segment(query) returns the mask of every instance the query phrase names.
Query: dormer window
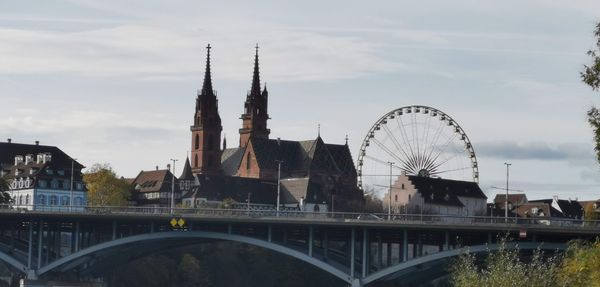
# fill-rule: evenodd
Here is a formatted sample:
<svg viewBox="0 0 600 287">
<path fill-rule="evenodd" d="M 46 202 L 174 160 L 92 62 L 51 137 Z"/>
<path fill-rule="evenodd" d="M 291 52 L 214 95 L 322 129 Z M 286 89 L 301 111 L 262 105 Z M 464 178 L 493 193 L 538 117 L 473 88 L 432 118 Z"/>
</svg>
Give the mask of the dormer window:
<svg viewBox="0 0 600 287">
<path fill-rule="evenodd" d="M 58 175 L 64 176 L 65 175 L 65 171 L 63 170 L 59 170 L 57 171 Z"/>
<path fill-rule="evenodd" d="M 23 163 L 23 156 L 19 155 L 18 155 L 16 156 L 15 157 L 15 166 L 20 164 Z"/>
<path fill-rule="evenodd" d="M 46 169 L 46 174 L 49 175 L 53 175 L 54 173 L 55 172 L 51 169 Z"/>
</svg>

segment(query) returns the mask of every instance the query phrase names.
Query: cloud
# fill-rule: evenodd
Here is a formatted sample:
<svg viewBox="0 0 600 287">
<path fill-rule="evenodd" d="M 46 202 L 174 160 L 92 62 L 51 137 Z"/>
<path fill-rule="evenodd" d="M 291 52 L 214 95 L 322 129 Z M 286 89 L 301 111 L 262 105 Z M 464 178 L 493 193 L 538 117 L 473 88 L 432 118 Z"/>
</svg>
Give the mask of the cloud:
<svg viewBox="0 0 600 287">
<path fill-rule="evenodd" d="M 546 161 L 550 160 L 557 161 L 565 160 L 571 162 L 587 162 L 595 157 L 592 150 L 588 144 L 578 143 L 554 144 L 554 145 L 542 142 L 530 142 L 522 143 L 505 141 L 499 142 L 483 142 L 476 145 L 476 152 L 478 156 L 504 159 L 527 160 L 537 160 Z"/>
</svg>

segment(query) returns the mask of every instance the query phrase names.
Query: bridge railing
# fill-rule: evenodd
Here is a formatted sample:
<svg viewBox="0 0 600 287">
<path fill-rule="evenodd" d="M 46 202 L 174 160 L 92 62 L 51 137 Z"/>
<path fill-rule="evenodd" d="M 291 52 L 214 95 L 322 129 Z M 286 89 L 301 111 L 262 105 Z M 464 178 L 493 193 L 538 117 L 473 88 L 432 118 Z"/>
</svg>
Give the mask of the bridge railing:
<svg viewBox="0 0 600 287">
<path fill-rule="evenodd" d="M 263 218 L 267 219 L 329 221 L 362 222 L 371 222 L 413 224 L 433 223 L 438 224 L 457 224 L 482 225 L 497 224 L 551 226 L 600 229 L 600 220 L 593 220 L 551 217 L 515 217 L 481 216 L 467 216 L 444 214 L 398 214 L 339 212 L 313 212 L 294 210 L 275 210 L 200 208 L 181 208 L 155 207 L 113 206 L 59 206 L 37 205 L 21 205 L 17 207 L 9 205 L 0 205 L 0 213 L 30 213 L 53 214 L 130 215 L 165 216 L 204 217 L 231 218 Z"/>
</svg>

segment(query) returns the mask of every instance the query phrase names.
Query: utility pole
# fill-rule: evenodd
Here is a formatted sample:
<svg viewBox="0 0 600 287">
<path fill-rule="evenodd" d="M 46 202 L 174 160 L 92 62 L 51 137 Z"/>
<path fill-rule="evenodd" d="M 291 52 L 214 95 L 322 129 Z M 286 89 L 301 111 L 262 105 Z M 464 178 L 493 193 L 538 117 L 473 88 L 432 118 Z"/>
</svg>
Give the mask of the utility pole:
<svg viewBox="0 0 600 287">
<path fill-rule="evenodd" d="M 281 171 L 281 163 L 284 161 L 278 160 L 277 159 L 278 167 L 277 186 L 277 200 L 276 205 L 277 203 L 276 210 L 276 215 L 279 216 L 280 210 L 280 189 Z"/>
<path fill-rule="evenodd" d="M 71 172 L 70 189 L 70 206 L 69 210 L 72 211 L 73 203 L 73 189 L 74 171 L 74 161 L 77 159 L 71 158 L 72 162 L 71 168 Z"/>
<path fill-rule="evenodd" d="M 173 214 L 174 204 L 174 198 L 175 180 L 175 164 L 178 159 L 169 159 L 173 162 L 172 169 L 172 185 L 170 210 L 170 214 Z"/>
<path fill-rule="evenodd" d="M 388 214 L 388 220 L 391 220 L 391 215 L 392 197 L 392 170 L 394 163 L 395 162 L 388 162 L 389 166 L 390 164 L 390 168 L 389 187 L 389 195 Z"/>
<path fill-rule="evenodd" d="M 509 183 L 509 167 L 513 164 L 509 163 L 504 163 L 506 166 L 506 188 L 505 207 L 505 222 L 508 223 L 508 201 Z"/>
</svg>

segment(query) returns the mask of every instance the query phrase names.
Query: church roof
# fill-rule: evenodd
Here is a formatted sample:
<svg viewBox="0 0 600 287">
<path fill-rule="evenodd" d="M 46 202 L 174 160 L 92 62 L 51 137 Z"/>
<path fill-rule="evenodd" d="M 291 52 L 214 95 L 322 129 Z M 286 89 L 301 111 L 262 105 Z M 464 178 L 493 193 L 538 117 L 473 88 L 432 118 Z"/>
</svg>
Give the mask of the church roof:
<svg viewBox="0 0 600 287">
<path fill-rule="evenodd" d="M 246 202 L 249 193 L 251 203 L 260 204 L 269 204 L 274 205 L 276 202 L 276 195 L 277 185 L 275 182 L 252 178 L 248 178 L 232 176 L 213 176 L 197 174 L 198 185 L 193 192 L 188 193 L 186 196 L 194 195 L 198 197 L 206 198 L 211 201 L 221 201 L 227 198 L 231 198 L 237 202 Z"/>
<path fill-rule="evenodd" d="M 225 175 L 234 176 L 237 172 L 242 159 L 243 155 L 245 151 L 245 148 L 241 148 L 232 148 L 223 150 L 221 157 L 221 164 L 222 170 Z"/>
<path fill-rule="evenodd" d="M 295 178 L 285 179 L 281 181 L 281 202 L 289 204 L 290 203 L 300 203 L 302 197 L 306 202 L 317 203 L 326 202 L 327 200 L 325 196 L 321 190 L 322 190 L 318 184 L 307 177 L 302 178 Z"/>
<path fill-rule="evenodd" d="M 187 180 L 185 181 L 191 180 L 195 180 L 191 170 L 192 169 L 188 158 L 187 157 L 184 166 L 184 168 L 180 177 L 179 176 L 179 180 Z"/>
</svg>

